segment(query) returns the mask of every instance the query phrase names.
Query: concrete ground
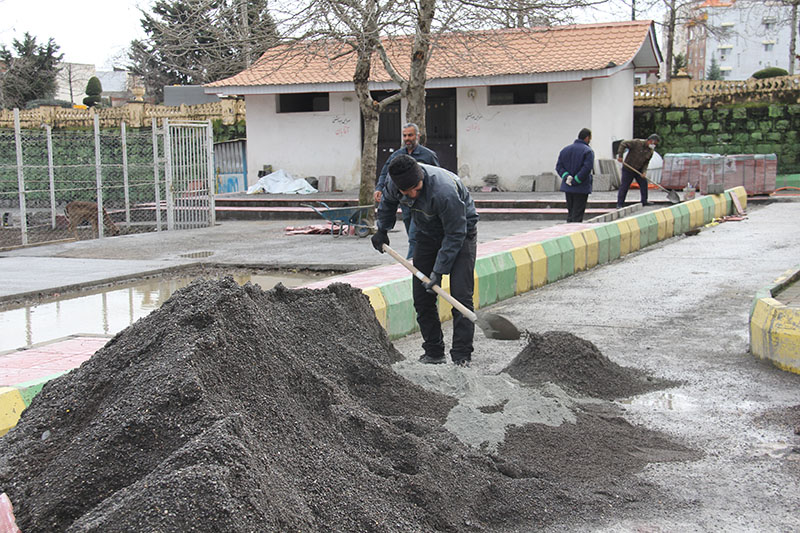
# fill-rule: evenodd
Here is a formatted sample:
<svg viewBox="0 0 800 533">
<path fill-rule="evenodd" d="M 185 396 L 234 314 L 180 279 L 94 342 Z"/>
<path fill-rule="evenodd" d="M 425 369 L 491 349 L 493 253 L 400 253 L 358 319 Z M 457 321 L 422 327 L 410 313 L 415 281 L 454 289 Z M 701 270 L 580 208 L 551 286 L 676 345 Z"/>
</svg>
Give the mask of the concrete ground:
<svg viewBox="0 0 800 533">
<path fill-rule="evenodd" d="M 491 311 L 505 315 L 521 328 L 536 332 L 563 329 L 593 342 L 608 358 L 622 365 L 641 368 L 657 376 L 683 381 L 683 386 L 622 401 L 628 421 L 662 431 L 705 454 L 699 462 L 651 464 L 641 475 L 689 504 L 678 514 L 658 506 L 643 510 L 639 518 L 613 518 L 598 522 L 586 531 L 800 531 L 800 444 L 798 414 L 800 377 L 754 359 L 748 352 L 748 315 L 754 294 L 786 270 L 800 264 L 800 234 L 796 227 L 800 205 L 790 201 L 748 208 L 748 219 L 705 228 L 697 236 L 677 236 L 612 262 L 492 306 Z M 191 254 L 214 252 L 201 261 L 232 265 L 355 269 L 390 263 L 392 258 L 374 252 L 368 239 L 335 238 L 325 235 L 284 236 L 284 226 L 307 225 L 309 221 L 277 221 L 273 222 L 227 222 L 213 228 L 41 246 L 0 253 L 0 299 L 44 292 L 198 262 Z M 478 331 L 472 373 L 482 375 L 499 372 L 522 348 L 524 343 L 487 340 Z M 479 227 L 480 242 L 552 225 L 552 221 L 522 222 L 483 222 Z M 414 334 L 394 343 L 411 361 L 419 354 L 420 338 Z M 406 249 L 403 230 L 389 234 L 394 248 Z M 412 378 L 421 365 L 410 365 L 402 373 Z"/>
<path fill-rule="evenodd" d="M 678 514 L 655 506 L 642 512 L 641 518 L 603 521 L 585 531 L 617 532 L 642 531 L 777 532 L 800 531 L 800 375 L 786 372 L 749 355 L 749 309 L 756 291 L 800 263 L 800 233 L 796 226 L 800 203 L 777 203 L 748 209 L 748 219 L 705 228 L 698 235 L 674 237 L 614 261 L 492 306 L 490 310 L 511 319 L 518 328 L 540 333 L 552 330 L 568 331 L 594 343 L 604 355 L 620 365 L 643 369 L 656 376 L 682 381 L 685 385 L 621 401 L 630 422 L 663 431 L 706 455 L 696 462 L 652 464 L 640 475 L 690 504 Z M 478 376 L 500 372 L 524 346 L 524 341 L 498 341 L 485 338 L 477 331 L 472 369 Z M 411 360 L 422 352 L 420 335 L 412 335 L 394 343 Z M 430 375 L 420 364 L 404 366 L 403 375 L 421 383 L 430 382 Z M 445 324 L 445 338 L 449 340 L 450 324 Z M 453 386 L 442 379 L 442 389 Z"/>
</svg>

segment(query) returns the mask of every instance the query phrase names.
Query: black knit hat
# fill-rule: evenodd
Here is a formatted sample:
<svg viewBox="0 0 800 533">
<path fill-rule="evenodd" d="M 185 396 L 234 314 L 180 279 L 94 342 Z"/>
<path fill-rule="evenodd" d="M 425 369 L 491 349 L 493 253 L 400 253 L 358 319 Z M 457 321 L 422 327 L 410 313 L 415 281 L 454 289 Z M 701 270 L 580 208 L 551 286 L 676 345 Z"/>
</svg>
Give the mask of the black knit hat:
<svg viewBox="0 0 800 533">
<path fill-rule="evenodd" d="M 401 154 L 392 160 L 388 169 L 391 179 L 400 191 L 404 191 L 415 187 L 423 178 L 423 173 L 421 168 L 412 156 L 405 154 Z"/>
</svg>

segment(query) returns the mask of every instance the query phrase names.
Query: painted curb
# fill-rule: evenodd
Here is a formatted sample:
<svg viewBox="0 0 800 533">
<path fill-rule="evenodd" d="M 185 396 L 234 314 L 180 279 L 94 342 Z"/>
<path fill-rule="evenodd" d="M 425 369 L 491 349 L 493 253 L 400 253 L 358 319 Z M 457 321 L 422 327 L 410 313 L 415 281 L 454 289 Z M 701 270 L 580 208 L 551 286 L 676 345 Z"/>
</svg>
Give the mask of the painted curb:
<svg viewBox="0 0 800 533">
<path fill-rule="evenodd" d="M 780 301 L 780 292 L 785 288 L 800 280 L 800 266 L 785 272 L 770 285 L 761 289 L 756 293 L 750 312 L 750 349 L 752 354 L 758 358 L 768 360 L 783 370 L 800 374 L 800 309 L 787 306 Z"/>
<path fill-rule="evenodd" d="M 475 293 L 473 301 L 476 310 L 559 280 L 574 274 L 617 259 L 630 253 L 710 223 L 714 219 L 732 213 L 734 208 L 731 196 L 736 195 L 744 209 L 747 201 L 746 190 L 740 186 L 718 195 L 707 195 L 665 208 L 597 224 L 566 224 L 558 227 L 567 231 L 549 229 L 529 232 L 530 241 L 520 243 L 519 239 L 503 239 L 479 246 L 475 272 Z M 410 288 L 389 282 L 372 288 L 357 282 L 361 274 L 357 272 L 313 284 L 312 288 L 320 288 L 335 281 L 347 282 L 371 291 L 377 289 L 382 294 L 386 312 L 382 307 L 376 310 L 376 315 L 393 340 L 417 331 Z M 451 307 L 440 298 L 440 316 L 444 321 L 452 317 Z M 410 283 L 410 275 L 404 274 L 403 279 Z M 447 275 L 442 286 L 449 285 Z M 405 291 L 404 297 L 397 290 Z"/>
</svg>

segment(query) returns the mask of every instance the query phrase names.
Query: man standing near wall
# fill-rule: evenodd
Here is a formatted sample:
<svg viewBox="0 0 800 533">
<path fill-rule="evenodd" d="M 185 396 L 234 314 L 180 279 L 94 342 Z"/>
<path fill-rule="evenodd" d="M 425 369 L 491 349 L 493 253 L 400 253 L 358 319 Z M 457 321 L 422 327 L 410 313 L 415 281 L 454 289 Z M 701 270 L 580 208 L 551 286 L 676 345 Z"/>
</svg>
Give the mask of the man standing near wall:
<svg viewBox="0 0 800 533">
<path fill-rule="evenodd" d="M 625 199 L 631 184 L 635 179 L 640 189 L 641 201 L 643 206 L 648 205 L 647 199 L 648 195 L 648 182 L 645 177 L 650 160 L 656 147 L 660 141 L 660 136 L 654 133 L 646 139 L 634 139 L 621 142 L 618 148 L 617 159 L 623 165 L 617 201 L 617 209 L 624 207 Z M 623 155 L 627 149 L 628 154 L 623 163 Z"/>
<path fill-rule="evenodd" d="M 594 152 L 589 146 L 591 139 L 591 131 L 587 128 L 583 128 L 574 142 L 561 150 L 556 165 L 556 172 L 562 180 L 560 190 L 565 193 L 568 213 L 566 222 L 582 222 L 588 198 L 592 191 L 594 158 Z"/>
<path fill-rule="evenodd" d="M 379 176 L 374 195 L 375 202 L 380 203 L 386 184 L 389 167 L 392 161 L 398 156 L 402 154 L 409 155 L 419 162 L 435 166 L 439 166 L 439 162 L 436 152 L 418 144 L 419 134 L 419 127 L 414 123 L 407 123 L 402 129 L 403 147 L 393 152 L 387 160 L 382 169 Z M 407 206 L 401 204 L 401 210 L 404 224 L 407 232 L 409 245 L 407 258 L 412 258 L 416 241 L 414 225 L 410 210 Z"/>
</svg>

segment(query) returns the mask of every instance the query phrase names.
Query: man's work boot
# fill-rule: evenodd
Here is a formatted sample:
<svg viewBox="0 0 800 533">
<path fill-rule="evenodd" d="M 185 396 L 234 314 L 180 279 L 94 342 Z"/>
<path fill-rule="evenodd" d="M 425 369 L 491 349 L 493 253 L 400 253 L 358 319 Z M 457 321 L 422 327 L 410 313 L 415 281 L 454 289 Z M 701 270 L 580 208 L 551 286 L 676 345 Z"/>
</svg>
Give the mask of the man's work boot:
<svg viewBox="0 0 800 533">
<path fill-rule="evenodd" d="M 446 362 L 445 356 L 443 354 L 437 357 L 426 353 L 419 357 L 419 362 L 426 364 L 442 364 Z"/>
</svg>

